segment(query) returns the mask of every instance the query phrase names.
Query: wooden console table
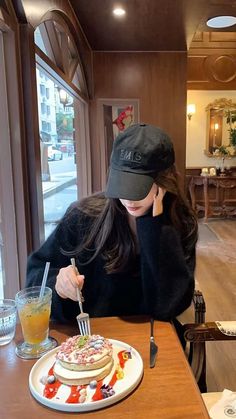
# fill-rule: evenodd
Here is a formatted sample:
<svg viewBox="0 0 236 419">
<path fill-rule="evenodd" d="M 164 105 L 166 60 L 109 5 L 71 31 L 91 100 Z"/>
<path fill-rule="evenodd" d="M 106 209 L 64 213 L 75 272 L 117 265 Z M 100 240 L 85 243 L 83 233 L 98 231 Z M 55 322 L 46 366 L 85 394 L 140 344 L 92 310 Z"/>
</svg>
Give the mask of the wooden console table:
<svg viewBox="0 0 236 419">
<path fill-rule="evenodd" d="M 199 214 L 203 210 L 205 221 L 210 217 L 227 217 L 236 215 L 236 176 L 227 176 L 223 177 L 219 176 L 187 176 L 189 181 L 188 186 L 193 209 Z"/>
</svg>

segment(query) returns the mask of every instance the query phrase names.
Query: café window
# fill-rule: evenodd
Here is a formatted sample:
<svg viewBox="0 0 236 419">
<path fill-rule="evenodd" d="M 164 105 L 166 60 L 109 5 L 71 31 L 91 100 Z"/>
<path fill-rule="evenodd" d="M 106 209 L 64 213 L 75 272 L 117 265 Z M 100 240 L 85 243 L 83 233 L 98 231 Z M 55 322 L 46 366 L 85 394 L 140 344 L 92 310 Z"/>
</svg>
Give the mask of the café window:
<svg viewBox="0 0 236 419">
<path fill-rule="evenodd" d="M 77 46 L 67 28 L 65 22 L 53 20 L 48 20 L 43 22 L 35 29 L 34 36 L 35 44 L 51 61 L 55 65 L 62 71 L 66 73 L 67 71 L 67 79 L 69 79 L 78 90 L 86 96 L 88 96 L 88 93 L 83 71 L 81 61 L 78 53 Z M 44 74 L 40 70 L 40 79 L 42 74 L 45 81 L 47 80 L 48 74 Z M 49 100 L 50 91 L 46 91 L 46 96 Z M 61 53 L 64 57 L 60 56 Z"/>
<path fill-rule="evenodd" d="M 71 203 L 82 196 L 91 192 L 90 175 L 89 141 L 86 137 L 88 132 L 87 119 L 87 104 L 80 95 L 87 96 L 87 89 L 84 80 L 77 48 L 65 25 L 53 20 L 47 20 L 39 25 L 35 31 L 36 57 L 36 73 L 38 108 L 39 135 L 41 162 L 41 178 L 43 206 L 44 237 L 46 238 L 52 231 Z M 54 71 L 57 66 L 60 70 L 60 75 Z M 49 59 L 52 64 L 52 72 L 50 68 Z M 44 53 L 48 57 L 44 61 Z M 62 74 L 66 75 L 64 81 Z"/>
</svg>

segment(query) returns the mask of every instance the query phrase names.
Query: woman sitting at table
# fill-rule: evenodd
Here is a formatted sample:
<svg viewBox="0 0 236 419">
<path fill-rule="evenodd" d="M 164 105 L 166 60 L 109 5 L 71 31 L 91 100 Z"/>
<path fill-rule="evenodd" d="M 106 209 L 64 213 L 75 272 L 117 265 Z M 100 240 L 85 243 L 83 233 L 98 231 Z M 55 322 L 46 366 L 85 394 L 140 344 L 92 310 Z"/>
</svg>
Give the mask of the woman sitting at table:
<svg viewBox="0 0 236 419">
<path fill-rule="evenodd" d="M 76 288 L 82 288 L 84 299 L 83 309 L 92 317 L 109 316 L 122 316 L 146 314 L 160 320 L 172 321 L 190 305 L 194 290 L 195 246 L 197 239 L 197 223 L 195 217 L 178 184 L 178 177 L 174 164 L 175 157 L 172 143 L 169 137 L 160 129 L 151 125 L 136 124 L 123 131 L 114 141 L 107 187 L 105 193 L 95 194 L 71 205 L 62 219 L 44 244 L 28 258 L 26 286 L 41 285 L 46 260 L 51 262 L 47 285 L 53 289 L 52 310 L 51 315 L 53 319 L 63 322 L 74 320 L 79 311 Z M 71 265 L 70 260 L 73 256 L 76 260 L 77 274 Z"/>
</svg>

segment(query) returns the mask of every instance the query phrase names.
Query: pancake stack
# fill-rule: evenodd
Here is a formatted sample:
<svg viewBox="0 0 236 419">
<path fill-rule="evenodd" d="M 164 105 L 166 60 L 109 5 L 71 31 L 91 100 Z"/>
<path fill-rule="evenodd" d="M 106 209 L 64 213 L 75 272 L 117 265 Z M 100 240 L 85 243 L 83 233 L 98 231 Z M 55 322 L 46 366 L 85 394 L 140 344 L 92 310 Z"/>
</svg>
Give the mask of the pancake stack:
<svg viewBox="0 0 236 419">
<path fill-rule="evenodd" d="M 99 335 L 83 336 L 77 335 L 67 339 L 61 346 L 56 356 L 56 362 L 54 366 L 54 376 L 61 382 L 68 385 L 86 385 L 94 380 L 99 381 L 106 377 L 110 372 L 113 366 L 112 345 L 109 340 Z"/>
</svg>

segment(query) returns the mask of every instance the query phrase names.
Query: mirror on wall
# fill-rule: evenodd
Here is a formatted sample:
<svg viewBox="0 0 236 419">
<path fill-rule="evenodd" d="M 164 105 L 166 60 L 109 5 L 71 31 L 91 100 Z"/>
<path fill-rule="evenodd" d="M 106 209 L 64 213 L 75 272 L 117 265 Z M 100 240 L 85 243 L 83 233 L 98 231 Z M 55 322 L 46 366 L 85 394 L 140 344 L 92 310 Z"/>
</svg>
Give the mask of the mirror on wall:
<svg viewBox="0 0 236 419">
<path fill-rule="evenodd" d="M 216 99 L 211 103 L 206 106 L 207 118 L 206 148 L 205 152 L 208 157 L 214 157 L 220 154 L 221 155 L 236 156 L 236 104 L 231 99 L 219 98 L 221 99 Z"/>
</svg>

